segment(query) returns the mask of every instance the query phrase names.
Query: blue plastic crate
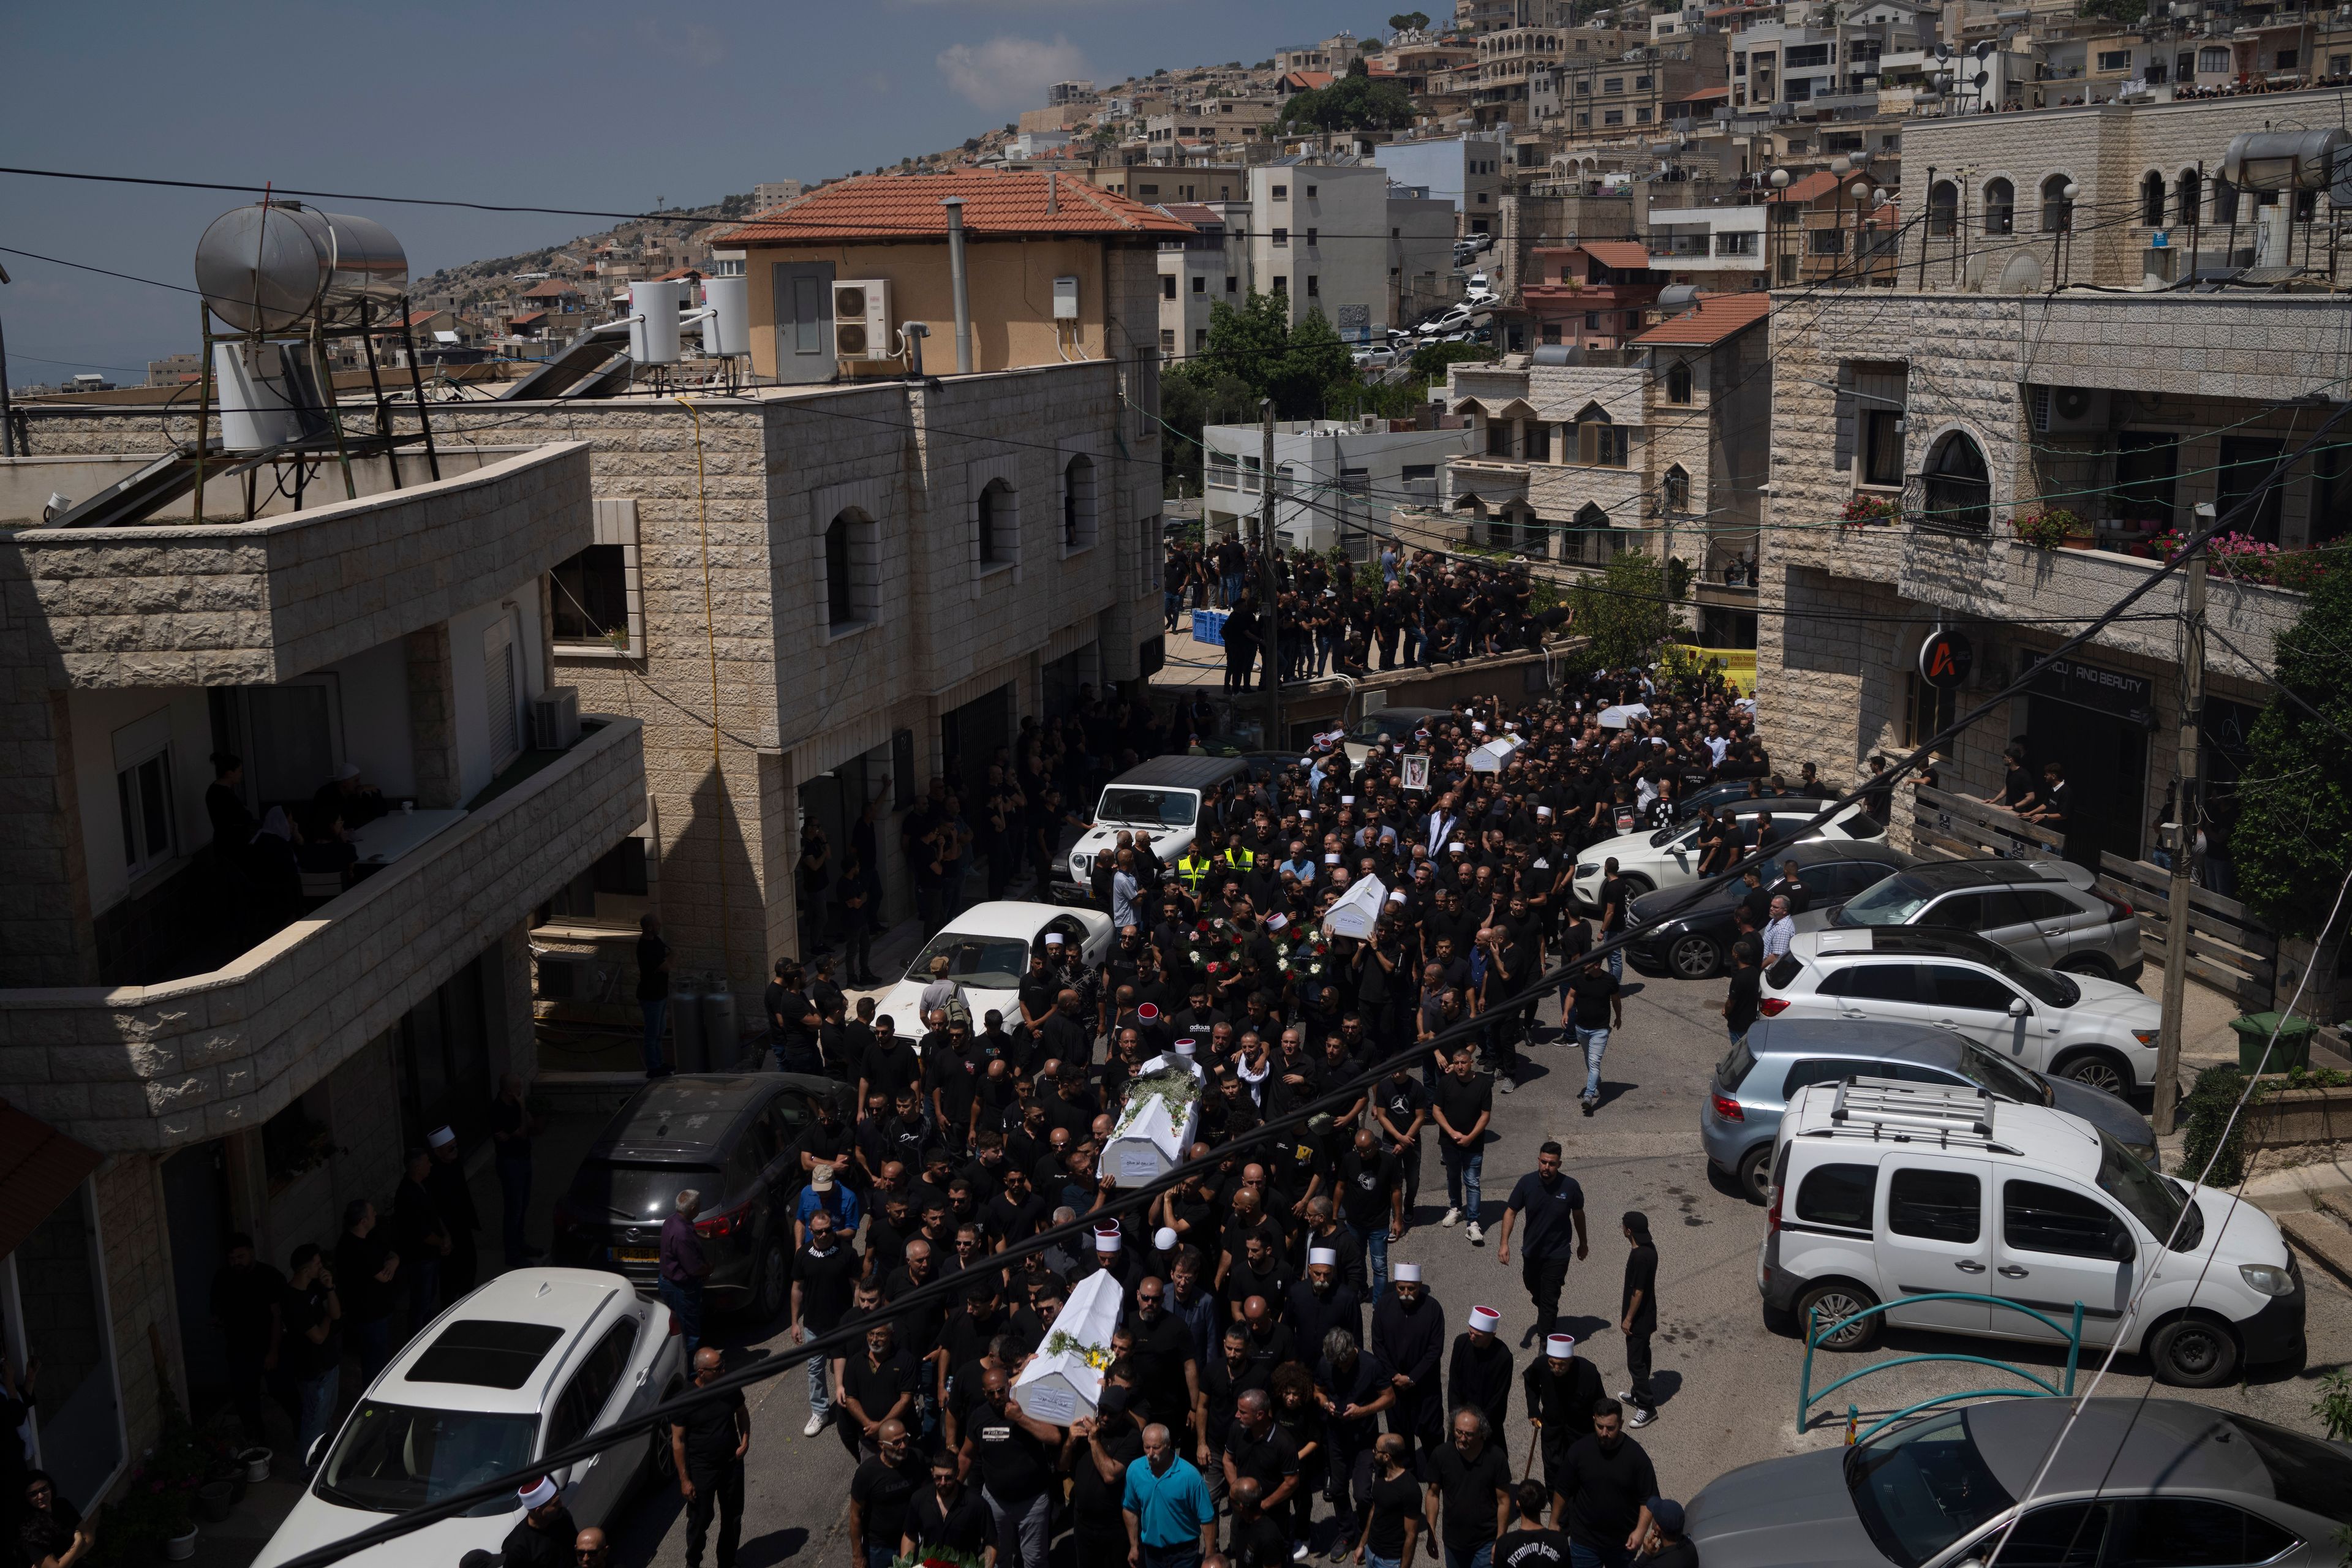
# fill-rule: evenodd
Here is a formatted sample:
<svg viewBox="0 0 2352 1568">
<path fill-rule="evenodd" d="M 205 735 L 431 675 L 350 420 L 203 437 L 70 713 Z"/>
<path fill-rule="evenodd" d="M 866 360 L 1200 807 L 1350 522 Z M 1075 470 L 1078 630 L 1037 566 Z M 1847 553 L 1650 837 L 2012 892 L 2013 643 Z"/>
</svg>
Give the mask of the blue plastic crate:
<svg viewBox="0 0 2352 1568">
<path fill-rule="evenodd" d="M 1195 642 L 1220 647 L 1223 646 L 1223 629 L 1229 612 L 1207 609 L 1196 609 L 1192 612 L 1192 637 Z"/>
</svg>

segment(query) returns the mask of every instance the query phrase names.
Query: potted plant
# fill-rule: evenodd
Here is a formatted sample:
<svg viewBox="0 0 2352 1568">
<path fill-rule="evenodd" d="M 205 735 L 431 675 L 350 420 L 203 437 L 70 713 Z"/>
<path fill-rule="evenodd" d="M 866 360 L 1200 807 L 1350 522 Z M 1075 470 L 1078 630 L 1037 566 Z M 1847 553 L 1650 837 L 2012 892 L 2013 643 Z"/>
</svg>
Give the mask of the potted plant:
<svg viewBox="0 0 2352 1568">
<path fill-rule="evenodd" d="M 2075 513 L 2064 509 L 2047 509 L 2036 512 L 2015 515 L 2011 520 L 2012 531 L 2021 542 L 2034 548 L 2052 550 L 2062 548 L 2089 548 L 2094 542 L 2091 531 Z"/>
<path fill-rule="evenodd" d="M 1840 514 L 1842 527 L 1852 528 L 1891 525 L 1900 519 L 1900 505 L 1892 499 L 1856 492 L 1848 499 Z"/>
</svg>

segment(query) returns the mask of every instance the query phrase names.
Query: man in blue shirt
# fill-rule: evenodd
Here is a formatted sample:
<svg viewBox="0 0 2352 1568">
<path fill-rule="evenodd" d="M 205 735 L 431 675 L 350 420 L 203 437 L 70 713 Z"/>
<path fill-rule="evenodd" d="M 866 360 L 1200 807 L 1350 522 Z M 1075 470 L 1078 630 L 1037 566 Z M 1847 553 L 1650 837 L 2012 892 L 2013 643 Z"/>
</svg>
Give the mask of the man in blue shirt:
<svg viewBox="0 0 2352 1568">
<path fill-rule="evenodd" d="M 1580 1184 L 1561 1172 L 1562 1145 L 1549 1140 L 1540 1146 L 1535 1172 L 1522 1176 L 1510 1195 L 1501 1227 L 1497 1263 L 1508 1265 L 1514 1224 L 1521 1225 L 1522 1278 L 1536 1310 L 1536 1321 L 1520 1343 L 1522 1348 L 1552 1332 L 1570 1256 L 1580 1258 L 1590 1255 Z"/>
<path fill-rule="evenodd" d="M 1169 1426 L 1153 1423 L 1143 1430 L 1144 1455 L 1129 1463 L 1126 1474 L 1123 1512 L 1130 1544 L 1140 1568 L 1194 1568 L 1215 1549 L 1216 1513 L 1204 1479 L 1196 1467 L 1176 1454 Z"/>
<path fill-rule="evenodd" d="M 856 1194 L 836 1181 L 833 1165 L 821 1163 L 812 1167 L 810 1182 L 803 1187 L 796 1199 L 793 1237 L 795 1250 L 807 1245 L 808 1222 L 813 1215 L 822 1209 L 829 1215 L 835 1234 L 845 1237 L 855 1234 L 860 1223 L 861 1207 Z"/>
</svg>

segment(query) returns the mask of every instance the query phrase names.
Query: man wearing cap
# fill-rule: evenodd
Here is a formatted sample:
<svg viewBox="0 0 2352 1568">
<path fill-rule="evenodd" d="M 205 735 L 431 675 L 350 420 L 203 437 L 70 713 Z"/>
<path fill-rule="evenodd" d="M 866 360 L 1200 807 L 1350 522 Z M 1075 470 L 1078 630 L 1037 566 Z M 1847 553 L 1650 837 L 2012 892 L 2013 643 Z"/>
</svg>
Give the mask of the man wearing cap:
<svg viewBox="0 0 2352 1568">
<path fill-rule="evenodd" d="M 1565 1507 L 1564 1475 L 1567 1455 L 1577 1440 L 1592 1435 L 1592 1408 L 1606 1394 L 1600 1373 L 1590 1361 L 1576 1354 L 1576 1341 L 1570 1334 L 1555 1332 L 1545 1337 L 1543 1358 L 1530 1363 L 1522 1378 L 1529 1423 L 1536 1428 L 1546 1473 L 1546 1482 L 1554 1495 L 1554 1519 L 1560 1519 Z"/>
<path fill-rule="evenodd" d="M 513 1568 L 573 1568 L 577 1528 L 551 1479 L 542 1477 L 520 1488 L 518 1495 L 524 1513 L 506 1536 L 501 1547 L 501 1563 Z"/>
<path fill-rule="evenodd" d="M 1644 1568 L 1699 1568 L 1700 1560 L 1694 1543 L 1685 1537 L 1685 1519 L 1684 1506 L 1674 1499 L 1652 1498 L 1647 1503 L 1652 1527 L 1641 1549 L 1640 1559 Z"/>
<path fill-rule="evenodd" d="M 1514 1363 L 1510 1348 L 1499 1340 L 1500 1313 L 1486 1305 L 1471 1307 L 1464 1331 L 1456 1336 L 1449 1358 L 1446 1380 L 1446 1403 L 1449 1409 L 1474 1407 L 1486 1415 L 1490 1429 L 1488 1440 L 1507 1454 L 1507 1416 Z"/>
<path fill-rule="evenodd" d="M 1522 1278 L 1536 1310 L 1536 1320 L 1522 1345 L 1538 1336 L 1550 1334 L 1557 1320 L 1559 1302 L 1571 1256 L 1581 1258 L 1590 1255 L 1580 1184 L 1561 1171 L 1562 1147 L 1557 1141 L 1546 1141 L 1539 1148 L 1536 1171 L 1521 1177 L 1510 1195 L 1501 1226 L 1496 1261 L 1508 1265 L 1514 1223 L 1521 1223 Z"/>
<path fill-rule="evenodd" d="M 671 1453 L 680 1492 L 687 1504 L 687 1568 L 699 1568 L 713 1511 L 719 1515 L 716 1568 L 734 1568 L 740 1531 L 744 1489 L 744 1457 L 750 1442 L 751 1426 L 746 1401 L 739 1388 L 730 1388 L 697 1402 L 670 1424 Z M 691 1353 L 692 1384 L 696 1389 L 709 1389 L 720 1376 L 722 1358 L 716 1347 L 704 1347 Z M 902 1426 L 898 1433 L 903 1449 L 905 1434 Z"/>
<path fill-rule="evenodd" d="M 1445 1342 L 1443 1310 L 1427 1293 L 1419 1264 L 1402 1262 L 1392 1265 L 1391 1289 L 1374 1302 L 1370 1342 L 1373 1353 L 1389 1370 L 1398 1397 L 1389 1415 L 1389 1430 L 1432 1447 L 1443 1441 L 1444 1417 L 1439 1373 Z"/>
</svg>

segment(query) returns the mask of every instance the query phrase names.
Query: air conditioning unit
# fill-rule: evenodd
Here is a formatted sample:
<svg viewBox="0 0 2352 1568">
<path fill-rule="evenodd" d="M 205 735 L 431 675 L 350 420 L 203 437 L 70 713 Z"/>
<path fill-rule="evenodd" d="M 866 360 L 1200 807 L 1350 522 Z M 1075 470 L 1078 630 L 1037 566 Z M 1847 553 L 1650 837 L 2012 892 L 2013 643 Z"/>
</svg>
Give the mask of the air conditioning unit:
<svg viewBox="0 0 2352 1568">
<path fill-rule="evenodd" d="M 838 280 L 834 286 L 834 310 L 836 357 L 845 360 L 887 360 L 896 358 L 895 335 L 890 325 L 890 286 L 887 279 Z"/>
<path fill-rule="evenodd" d="M 2105 390 L 2034 384 L 2029 389 L 2033 428 L 2036 434 L 2075 434 L 2105 431 L 2109 417 L 2109 393 Z"/>
<path fill-rule="evenodd" d="M 565 751 L 577 742 L 581 732 L 578 689 L 574 686 L 553 687 L 530 700 L 530 746 L 536 751 Z"/>
</svg>

